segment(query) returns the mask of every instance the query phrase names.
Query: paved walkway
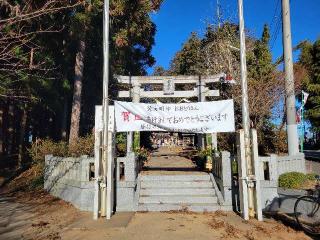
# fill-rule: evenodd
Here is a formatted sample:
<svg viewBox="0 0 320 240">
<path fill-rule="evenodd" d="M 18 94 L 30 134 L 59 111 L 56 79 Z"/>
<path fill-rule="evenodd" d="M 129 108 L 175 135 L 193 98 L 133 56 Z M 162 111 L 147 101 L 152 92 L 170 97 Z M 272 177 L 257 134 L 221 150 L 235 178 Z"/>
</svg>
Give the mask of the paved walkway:
<svg viewBox="0 0 320 240">
<path fill-rule="evenodd" d="M 196 174 L 203 174 L 192 160 L 188 158 L 183 156 L 184 151 L 180 148 L 161 147 L 152 153 L 151 157 L 145 165 L 142 174 L 154 175 L 153 174 L 157 175 L 161 174 L 162 175 Z"/>
</svg>

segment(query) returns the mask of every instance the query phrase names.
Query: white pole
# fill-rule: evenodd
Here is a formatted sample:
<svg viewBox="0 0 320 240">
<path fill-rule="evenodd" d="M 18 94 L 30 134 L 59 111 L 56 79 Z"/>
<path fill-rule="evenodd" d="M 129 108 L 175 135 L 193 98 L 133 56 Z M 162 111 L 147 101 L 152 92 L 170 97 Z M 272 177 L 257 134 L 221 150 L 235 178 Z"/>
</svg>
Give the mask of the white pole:
<svg viewBox="0 0 320 240">
<path fill-rule="evenodd" d="M 103 140 L 102 153 L 103 179 L 104 187 L 106 187 L 107 183 L 107 168 L 108 148 L 107 150 L 108 144 L 108 120 L 109 116 L 108 109 L 109 111 L 108 93 L 109 71 L 109 0 L 104 0 L 103 23 L 103 101 L 102 106 L 103 104 L 103 117 L 102 115 L 103 123 Z M 101 205 L 102 205 L 101 209 L 105 211 L 100 215 L 105 215 L 106 207 L 106 189 L 104 188 Z"/>
<path fill-rule="evenodd" d="M 289 0 L 282 0 L 282 8 L 283 30 L 283 39 L 284 57 L 285 79 L 286 99 L 286 103 L 287 127 L 286 125 L 287 131 L 287 137 L 288 151 L 289 155 L 296 155 L 299 151 L 299 144 L 296 120 L 295 96 L 294 83 L 293 67 L 292 48 L 291 32 L 290 19 L 290 9 Z"/>
<path fill-rule="evenodd" d="M 245 156 L 247 169 L 248 183 L 248 197 L 249 217 L 255 217 L 254 202 L 254 185 L 252 181 L 254 176 L 253 165 L 251 156 L 250 137 L 250 128 L 249 107 L 248 100 L 247 77 L 246 57 L 245 34 L 244 28 L 243 7 L 243 0 L 238 0 L 239 16 L 240 40 L 240 51 L 241 77 L 242 99 L 242 125 L 244 132 L 244 138 Z"/>
</svg>

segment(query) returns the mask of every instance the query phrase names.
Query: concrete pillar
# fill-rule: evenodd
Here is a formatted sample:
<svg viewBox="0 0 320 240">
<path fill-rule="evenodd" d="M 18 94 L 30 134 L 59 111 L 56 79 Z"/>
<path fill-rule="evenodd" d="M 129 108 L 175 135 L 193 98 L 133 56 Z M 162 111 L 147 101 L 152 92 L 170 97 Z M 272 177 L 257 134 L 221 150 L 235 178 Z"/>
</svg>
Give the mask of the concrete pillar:
<svg viewBox="0 0 320 240">
<path fill-rule="evenodd" d="M 128 154 L 128 153 L 132 152 L 133 138 L 133 132 L 127 132 L 127 149 L 126 147 L 127 151 L 127 156 Z"/>
<path fill-rule="evenodd" d="M 212 138 L 211 142 L 212 140 L 211 144 L 212 150 L 213 150 L 217 151 L 217 147 L 218 143 L 217 138 L 217 133 L 211 133 L 211 140 Z"/>
<path fill-rule="evenodd" d="M 140 83 L 135 81 L 134 83 L 133 81 L 132 96 L 132 102 L 135 103 L 139 103 L 140 101 Z M 136 141 L 140 141 L 140 133 L 138 132 L 131 132 L 131 150 L 132 152 L 132 147 L 134 142 Z M 140 147 L 140 143 L 139 146 L 134 146 L 136 147 Z"/>
<path fill-rule="evenodd" d="M 199 76 L 198 90 L 198 102 L 205 102 L 205 85 L 204 81 L 201 80 L 201 76 Z M 198 147 L 202 149 L 206 148 L 205 147 L 205 134 L 197 134 L 198 142 Z"/>
<path fill-rule="evenodd" d="M 286 100 L 286 111 L 287 123 L 286 121 L 287 136 L 288 152 L 290 156 L 296 155 L 299 151 L 299 139 L 297 130 L 296 117 L 295 98 L 294 77 L 293 66 L 292 47 L 291 32 L 290 15 L 290 11 L 289 0 L 282 0 L 282 11 L 283 33 L 284 58 L 285 78 Z"/>
</svg>

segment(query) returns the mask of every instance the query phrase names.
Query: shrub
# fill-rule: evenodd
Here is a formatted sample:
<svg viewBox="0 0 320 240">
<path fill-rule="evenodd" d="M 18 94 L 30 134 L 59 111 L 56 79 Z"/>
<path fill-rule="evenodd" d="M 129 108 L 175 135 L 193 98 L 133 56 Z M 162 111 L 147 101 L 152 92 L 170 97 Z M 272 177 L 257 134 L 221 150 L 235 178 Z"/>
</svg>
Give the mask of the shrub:
<svg viewBox="0 0 320 240">
<path fill-rule="evenodd" d="M 312 180 L 312 174 L 306 174 L 308 175 L 298 172 L 290 172 L 282 174 L 279 177 L 279 187 L 288 188 L 297 189 L 301 188 L 304 183 L 308 180 Z M 314 176 L 313 174 L 313 178 L 314 180 Z"/>
<path fill-rule="evenodd" d="M 202 158 L 204 159 L 208 156 L 210 156 L 211 157 L 213 152 L 211 147 L 208 147 L 204 149 L 199 149 L 197 155 L 200 157 L 198 158 Z"/>
<path fill-rule="evenodd" d="M 306 174 L 306 179 L 311 181 L 315 181 L 316 179 L 317 174 L 313 173 L 310 173 Z"/>
<path fill-rule="evenodd" d="M 150 154 L 148 150 L 142 147 L 141 148 L 137 148 L 133 151 L 137 154 L 139 160 L 143 162 L 145 162 L 148 158 Z"/>
<path fill-rule="evenodd" d="M 94 156 L 94 135 L 92 134 L 90 134 L 84 137 L 79 137 L 77 141 L 74 145 L 69 145 L 68 148 L 68 153 L 66 153 L 70 156 L 76 157 L 80 157 L 82 155 Z"/>
<path fill-rule="evenodd" d="M 45 155 L 51 154 L 57 156 L 66 156 L 68 152 L 68 148 L 66 143 L 61 141 L 62 142 L 55 142 L 50 139 L 37 139 L 36 141 L 32 143 L 31 147 L 28 150 L 29 154 L 32 159 L 33 162 L 37 164 L 38 163 L 43 163 L 44 161 Z"/>
<path fill-rule="evenodd" d="M 28 150 L 29 154 L 32 159 L 33 163 L 38 164 L 43 164 L 45 156 L 50 154 L 55 156 L 64 157 L 70 156 L 77 157 L 84 155 L 93 156 L 94 152 L 94 137 L 92 134 L 85 137 L 80 137 L 77 142 L 77 143 L 71 146 L 68 145 L 67 142 L 62 141 L 56 142 L 50 139 L 37 139 L 31 146 Z"/>
<path fill-rule="evenodd" d="M 125 156 L 126 154 L 126 149 L 127 145 L 126 141 L 127 139 L 125 133 L 117 133 L 116 136 L 116 144 L 117 156 Z"/>
</svg>

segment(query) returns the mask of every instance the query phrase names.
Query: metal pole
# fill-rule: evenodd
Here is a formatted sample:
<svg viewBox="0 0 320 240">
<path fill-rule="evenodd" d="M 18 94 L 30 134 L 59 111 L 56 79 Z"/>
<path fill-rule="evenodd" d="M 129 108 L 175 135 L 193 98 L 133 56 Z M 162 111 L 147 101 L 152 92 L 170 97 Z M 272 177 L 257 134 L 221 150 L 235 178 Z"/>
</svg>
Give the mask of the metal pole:
<svg viewBox="0 0 320 240">
<path fill-rule="evenodd" d="M 289 155 L 296 155 L 299 151 L 298 136 L 296 120 L 295 96 L 294 83 L 293 67 L 292 50 L 291 29 L 290 22 L 290 11 L 289 0 L 282 0 L 282 10 L 283 32 L 283 36 L 284 58 L 285 77 L 286 99 L 286 105 L 287 127 L 286 125 L 287 131 L 287 137 L 288 151 Z"/>
<path fill-rule="evenodd" d="M 104 1 L 103 24 L 103 103 L 102 101 L 103 109 L 103 117 L 102 115 L 103 123 L 103 134 L 102 153 L 103 179 L 102 179 L 105 188 L 107 183 L 107 164 L 108 148 L 107 150 L 108 144 L 108 127 L 109 109 L 108 94 L 109 72 L 109 0 Z M 100 215 L 105 215 L 106 207 L 106 199 L 107 199 L 106 195 L 107 191 L 104 187 L 101 206 L 102 204 L 101 210 L 105 211 Z"/>
<path fill-rule="evenodd" d="M 250 139 L 250 129 L 249 106 L 248 101 L 247 78 L 246 56 L 245 35 L 244 27 L 243 8 L 243 0 L 238 0 L 239 16 L 240 40 L 240 54 L 241 76 L 242 100 L 242 125 L 244 132 L 245 154 L 246 163 L 248 179 L 248 197 L 249 217 L 255 217 L 254 202 L 254 185 L 252 181 L 254 176 L 253 165 L 251 156 Z"/>
</svg>

